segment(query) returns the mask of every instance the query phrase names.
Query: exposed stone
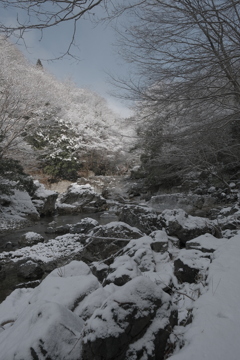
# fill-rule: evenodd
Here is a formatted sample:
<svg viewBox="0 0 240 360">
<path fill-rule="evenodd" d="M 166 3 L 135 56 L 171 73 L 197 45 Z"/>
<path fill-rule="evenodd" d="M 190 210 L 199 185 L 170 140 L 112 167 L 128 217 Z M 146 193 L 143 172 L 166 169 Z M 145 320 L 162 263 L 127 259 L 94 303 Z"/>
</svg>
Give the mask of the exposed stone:
<svg viewBox="0 0 240 360">
<path fill-rule="evenodd" d="M 33 280 L 37 279 L 41 279 L 44 273 L 44 272 L 41 266 L 37 263 L 32 261 L 33 260 L 28 260 L 20 265 L 17 272 L 18 276 L 23 278 L 25 279 L 29 279 Z"/>
<path fill-rule="evenodd" d="M 0 281 L 3 281 L 6 277 L 6 272 L 3 267 L 4 266 L 0 265 Z"/>
<path fill-rule="evenodd" d="M 121 208 L 120 209 L 118 214 L 119 216 L 119 221 L 123 221 L 131 226 L 136 227 L 144 233 L 147 234 L 151 233 L 151 232 L 156 230 L 161 229 L 161 225 L 158 221 L 158 217 L 156 212 L 149 208 L 147 208 L 140 206 L 127 205 Z"/>
<path fill-rule="evenodd" d="M 91 270 L 94 276 L 96 276 L 99 282 L 102 283 L 107 276 L 109 271 L 109 266 L 106 264 L 102 262 L 93 262 L 91 265 Z"/>
<path fill-rule="evenodd" d="M 199 272 L 199 269 L 190 267 L 189 265 L 185 264 L 184 263 L 181 259 L 178 259 L 174 261 L 174 274 L 177 278 L 180 283 L 186 282 L 191 283 L 197 282 L 196 281 L 196 279 Z"/>
<path fill-rule="evenodd" d="M 168 238 L 167 233 L 163 230 L 159 230 L 152 232 L 149 236 L 153 238 L 153 242 L 151 243 L 151 247 L 153 251 L 163 253 L 167 251 L 168 249 Z"/>
<path fill-rule="evenodd" d="M 114 262 L 110 265 L 109 269 L 109 273 L 103 285 L 113 283 L 118 286 L 122 286 L 134 278 L 142 274 L 137 264 L 131 257 L 127 255 L 123 255 L 116 258 Z"/>
<path fill-rule="evenodd" d="M 200 275 L 204 277 L 209 266 L 211 261 L 209 252 L 205 254 L 198 250 L 190 250 L 182 249 L 179 253 L 178 257 L 174 262 L 174 274 L 177 278 L 180 283 L 186 282 L 191 283 L 197 282 Z"/>
</svg>

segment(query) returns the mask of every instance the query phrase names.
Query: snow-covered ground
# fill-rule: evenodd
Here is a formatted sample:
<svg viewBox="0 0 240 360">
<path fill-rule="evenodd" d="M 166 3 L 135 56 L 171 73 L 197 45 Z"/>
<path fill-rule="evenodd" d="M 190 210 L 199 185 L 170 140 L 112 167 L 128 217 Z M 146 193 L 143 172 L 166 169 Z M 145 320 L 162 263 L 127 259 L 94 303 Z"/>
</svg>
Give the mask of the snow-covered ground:
<svg viewBox="0 0 240 360">
<path fill-rule="evenodd" d="M 146 360 L 153 350 L 152 336 L 160 322 L 164 323 L 168 319 L 160 317 L 169 312 L 169 300 L 173 305 L 173 309 L 178 309 L 179 324 L 174 327 L 169 342 L 175 349 L 168 359 L 175 360 L 227 360 L 238 360 L 240 352 L 239 334 L 240 330 L 240 312 L 239 308 L 240 288 L 238 262 L 240 255 L 240 233 L 229 239 L 217 239 L 207 233 L 193 240 L 215 252 L 199 257 L 200 250 L 177 249 L 170 240 L 168 252 L 160 253 L 151 250 L 151 243 L 160 237 L 162 242 L 167 240 L 162 231 L 154 239 L 148 236 L 132 240 L 125 247 L 121 256 L 116 257 L 111 267 L 111 272 L 107 279 L 107 285 L 101 284 L 91 271 L 88 265 L 80 261 L 74 261 L 65 266 L 55 270 L 45 278 L 39 286 L 33 289 L 16 289 L 0 306 L 0 360 L 32 359 L 35 355 L 44 360 L 43 354 L 51 354 L 52 359 L 68 360 L 81 359 L 82 344 L 97 338 L 120 336 L 124 328 L 126 308 L 119 308 L 118 304 L 136 304 L 141 315 L 153 306 L 153 298 L 161 298 L 163 305 L 145 335 L 131 346 L 132 353 L 137 353 L 137 349 L 145 348 L 145 355 L 139 358 L 133 356 L 126 359 Z M 185 259 L 185 263 L 201 268 L 201 275 L 197 283 L 179 283 L 174 275 L 173 262 L 177 258 Z M 58 254 L 60 243 L 73 252 L 80 250 L 81 245 L 76 242 L 75 235 L 67 234 L 49 243 L 49 251 Z M 32 257 L 36 260 L 48 261 L 49 256 L 46 249 L 41 254 L 41 243 L 30 248 L 26 248 L 22 255 Z M 124 275 L 129 276 L 129 281 L 121 286 L 115 284 L 113 280 Z M 167 286 L 171 286 L 171 295 L 161 292 Z M 185 326 L 192 315 L 192 320 Z"/>
<path fill-rule="evenodd" d="M 222 360 L 238 360 L 240 356 L 240 344 L 239 340 L 240 328 L 240 310 L 239 306 L 240 292 L 239 269 L 240 247 L 240 234 L 223 243 L 213 254 L 213 260 L 209 268 L 208 276 L 207 280 L 208 284 L 206 291 L 193 303 L 193 321 L 185 329 L 183 337 L 185 344 L 183 348 L 170 357 L 171 360 L 201 360 L 205 359 Z M 178 335 L 178 328 L 173 332 Z"/>
</svg>

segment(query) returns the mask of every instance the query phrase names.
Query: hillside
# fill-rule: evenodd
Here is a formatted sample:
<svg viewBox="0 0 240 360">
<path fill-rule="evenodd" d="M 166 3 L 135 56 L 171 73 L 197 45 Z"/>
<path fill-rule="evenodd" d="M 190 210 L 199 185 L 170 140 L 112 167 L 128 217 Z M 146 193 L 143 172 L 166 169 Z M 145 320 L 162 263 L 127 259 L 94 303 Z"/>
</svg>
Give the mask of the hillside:
<svg viewBox="0 0 240 360">
<path fill-rule="evenodd" d="M 134 130 L 129 119 L 123 119 L 108 108 L 106 101 L 101 96 L 86 89 L 79 89 L 70 81 L 62 82 L 58 81 L 40 66 L 31 65 L 15 47 L 2 38 L 0 44 L 1 55 L 0 53 L 1 67 L 0 73 L 1 83 L 0 110 L 1 148 L 0 157 L 11 157 L 20 161 L 26 171 L 32 173 L 42 170 L 54 180 L 62 178 L 76 179 L 80 170 L 88 171 L 90 170 L 99 175 L 124 171 L 132 161 L 128 155 L 129 150 L 133 142 Z"/>
</svg>

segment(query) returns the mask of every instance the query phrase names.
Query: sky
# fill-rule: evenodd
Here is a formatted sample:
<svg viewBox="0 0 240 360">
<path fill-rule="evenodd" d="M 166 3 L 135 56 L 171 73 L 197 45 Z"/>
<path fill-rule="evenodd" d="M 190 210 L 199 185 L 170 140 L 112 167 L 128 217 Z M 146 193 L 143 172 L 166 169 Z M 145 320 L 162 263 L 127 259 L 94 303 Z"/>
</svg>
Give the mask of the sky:
<svg viewBox="0 0 240 360">
<path fill-rule="evenodd" d="M 64 53 L 68 47 L 72 32 L 72 24 L 66 23 L 59 26 L 48 29 L 43 32 L 43 36 L 35 30 L 29 32 L 25 34 L 25 40 L 27 47 L 22 43 L 17 46 L 34 65 L 39 58 L 46 69 L 60 80 L 71 79 L 79 88 L 87 88 L 98 93 L 105 98 L 112 109 L 123 116 L 130 116 L 131 112 L 129 108 L 130 104 L 124 103 L 119 99 L 110 95 L 114 91 L 114 87 L 109 82 L 109 73 L 119 76 L 126 74 L 127 66 L 120 58 L 117 52 L 116 43 L 116 35 L 111 25 L 101 24 L 95 24 L 88 18 L 78 20 L 78 27 L 76 35 L 76 41 L 78 48 L 73 49 L 80 61 L 65 57 L 61 60 L 49 61 L 45 60 L 55 58 Z M 14 14 L 9 11 L 5 17 L 5 21 L 10 24 L 16 22 Z M 101 9 L 94 8 L 95 14 L 94 19 L 101 15 Z"/>
</svg>

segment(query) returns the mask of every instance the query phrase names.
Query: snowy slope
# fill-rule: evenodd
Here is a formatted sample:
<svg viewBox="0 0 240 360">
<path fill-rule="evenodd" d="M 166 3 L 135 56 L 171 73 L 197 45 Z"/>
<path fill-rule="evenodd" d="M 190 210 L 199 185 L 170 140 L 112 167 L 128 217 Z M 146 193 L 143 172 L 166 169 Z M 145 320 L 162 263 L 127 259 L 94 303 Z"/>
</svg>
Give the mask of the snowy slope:
<svg viewBox="0 0 240 360">
<path fill-rule="evenodd" d="M 239 267 L 240 249 L 240 234 L 229 240 L 214 253 L 214 259 L 209 268 L 208 283 L 208 290 L 194 303 L 193 312 L 193 320 L 192 324 L 188 325 L 184 334 L 185 346 L 178 352 L 169 358 L 172 360 L 227 360 L 238 360 L 240 357 L 240 343 L 239 339 L 240 329 L 240 309 L 239 305 L 240 295 Z"/>
</svg>

